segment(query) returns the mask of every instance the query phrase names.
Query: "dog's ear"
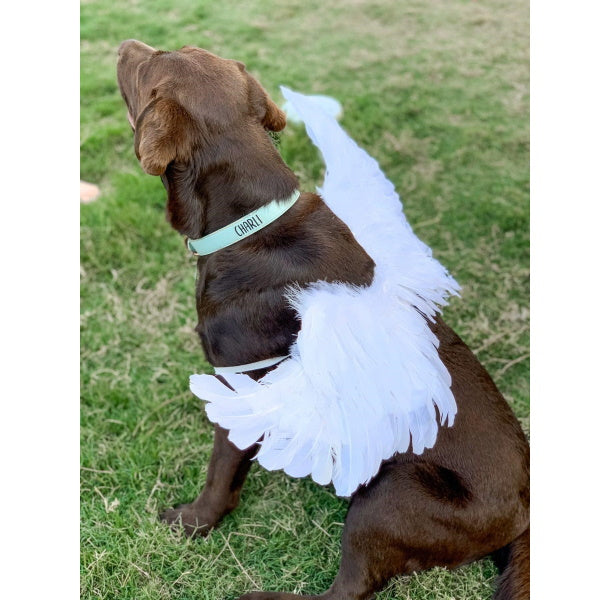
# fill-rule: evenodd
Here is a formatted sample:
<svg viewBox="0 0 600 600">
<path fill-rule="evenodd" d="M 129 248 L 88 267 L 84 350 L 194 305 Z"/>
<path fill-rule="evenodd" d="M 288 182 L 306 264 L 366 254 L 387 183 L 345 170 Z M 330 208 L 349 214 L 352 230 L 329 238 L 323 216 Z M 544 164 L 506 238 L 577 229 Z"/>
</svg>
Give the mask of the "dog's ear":
<svg viewBox="0 0 600 600">
<path fill-rule="evenodd" d="M 136 154 L 144 171 L 152 175 L 163 175 L 169 163 L 176 159 L 182 161 L 190 159 L 192 155 L 193 129 L 193 122 L 186 110 L 173 99 L 159 98 L 151 101 L 144 109 L 136 121 L 134 145 Z"/>
<path fill-rule="evenodd" d="M 286 118 L 285 114 L 273 101 L 258 81 L 246 71 L 243 63 L 235 61 L 239 68 L 246 75 L 248 83 L 249 97 L 251 108 L 258 117 L 262 125 L 266 128 L 272 131 L 280 131 L 286 126 Z"/>
</svg>

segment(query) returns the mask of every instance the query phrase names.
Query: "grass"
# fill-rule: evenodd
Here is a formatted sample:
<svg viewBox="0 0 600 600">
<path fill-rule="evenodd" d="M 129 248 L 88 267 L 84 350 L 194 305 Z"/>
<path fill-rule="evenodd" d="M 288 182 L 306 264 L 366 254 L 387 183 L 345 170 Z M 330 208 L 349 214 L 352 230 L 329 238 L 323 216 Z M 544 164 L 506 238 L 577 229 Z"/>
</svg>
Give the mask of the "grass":
<svg viewBox="0 0 600 600">
<path fill-rule="evenodd" d="M 256 588 L 313 593 L 326 590 L 338 569 L 340 537 L 347 503 L 309 480 L 299 480 L 253 467 L 239 508 L 205 539 L 191 541 L 158 523 L 158 510 L 195 497 L 204 480 L 212 442 L 212 429 L 199 403 L 187 389 L 188 375 L 208 368 L 195 333 L 194 264 L 187 256 L 181 239 L 164 221 L 165 194 L 159 179 L 143 174 L 135 158 L 125 110 L 116 85 L 115 60 L 119 41 L 133 37 L 167 50 L 191 43 L 245 62 L 279 103 L 282 99 L 277 86 L 282 83 L 303 92 L 333 94 L 344 106 L 343 125 L 380 163 L 403 197 L 406 212 L 415 230 L 462 284 L 463 292 L 444 312 L 447 321 L 473 348 L 511 404 L 527 431 L 529 410 L 528 251 L 529 246 L 528 175 L 528 8 L 526 1 L 356 0 L 342 3 L 308 0 L 229 2 L 142 0 L 118 3 L 107 0 L 84 0 L 81 6 L 81 177 L 102 186 L 102 198 L 81 210 L 82 405 L 81 422 L 81 598 L 119 599 L 230 599 Z M 376 599 L 490 599 L 495 568 L 485 559 L 453 572 L 440 569 L 394 579 Z M 320 161 L 301 128 L 289 126 L 281 137 L 280 151 L 309 191 L 322 176 Z"/>
</svg>

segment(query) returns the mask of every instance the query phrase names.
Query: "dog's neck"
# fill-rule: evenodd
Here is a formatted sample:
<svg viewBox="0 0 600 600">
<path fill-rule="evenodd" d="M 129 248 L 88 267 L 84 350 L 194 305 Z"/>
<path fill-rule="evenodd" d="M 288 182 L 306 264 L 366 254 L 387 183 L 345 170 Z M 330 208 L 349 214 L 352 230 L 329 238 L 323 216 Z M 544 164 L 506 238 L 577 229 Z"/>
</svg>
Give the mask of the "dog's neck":
<svg viewBox="0 0 600 600">
<path fill-rule="evenodd" d="M 168 194 L 167 217 L 173 227 L 183 235 L 192 238 L 198 238 L 209 234 L 273 200 L 288 198 L 298 186 L 298 179 L 283 161 L 264 130 L 249 129 L 230 137 L 221 135 L 217 143 L 204 150 L 198 150 L 192 162 L 184 164 L 175 162 L 169 165 L 162 179 Z"/>
</svg>

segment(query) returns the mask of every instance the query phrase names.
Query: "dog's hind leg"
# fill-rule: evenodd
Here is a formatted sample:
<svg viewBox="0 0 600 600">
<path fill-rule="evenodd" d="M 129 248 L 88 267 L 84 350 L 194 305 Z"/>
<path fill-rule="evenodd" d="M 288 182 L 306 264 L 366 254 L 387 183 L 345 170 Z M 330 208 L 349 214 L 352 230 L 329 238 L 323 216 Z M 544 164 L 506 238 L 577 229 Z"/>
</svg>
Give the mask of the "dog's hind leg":
<svg viewBox="0 0 600 600">
<path fill-rule="evenodd" d="M 240 600 L 370 600 L 394 575 L 405 575 L 437 566 L 454 568 L 482 557 L 503 546 L 527 527 L 527 522 L 517 509 L 518 498 L 514 503 L 496 504 L 478 502 L 457 474 L 434 463 L 418 462 L 409 463 L 391 462 L 383 466 L 379 476 L 366 487 L 359 489 L 353 497 L 346 519 L 342 539 L 342 552 L 340 569 L 330 589 L 321 595 L 301 596 L 287 593 L 257 592 L 244 595 Z M 526 596 L 509 595 L 497 597 L 503 600 L 520 600 Z"/>
<path fill-rule="evenodd" d="M 200 535 L 206 535 L 220 520 L 224 516 L 233 510 L 238 504 L 242 487 L 251 465 L 251 460 L 259 447 L 255 445 L 242 452 L 227 439 L 227 431 L 216 425 L 213 450 L 208 469 L 205 487 L 199 496 L 192 502 L 188 504 L 183 504 L 165 511 L 160 515 L 162 520 L 174 526 L 182 525 L 187 535 L 191 536 Z"/>
<path fill-rule="evenodd" d="M 301 595 L 277 592 L 252 592 L 242 596 L 237 600 L 370 600 L 377 591 L 381 589 L 389 578 L 402 571 L 402 565 L 409 569 L 410 563 L 407 553 L 390 542 L 388 532 L 382 529 L 375 531 L 366 524 L 360 524 L 362 509 L 357 510 L 351 504 L 345 524 L 342 540 L 342 554 L 340 568 L 335 580 L 330 589 L 320 595 Z"/>
<path fill-rule="evenodd" d="M 370 600 L 377 591 L 381 589 L 390 578 L 398 574 L 407 574 L 422 568 L 421 563 L 414 558 L 414 550 L 408 541 L 412 535 L 406 535 L 406 528 L 420 530 L 420 522 L 426 519 L 425 514 L 416 519 L 413 515 L 399 515 L 405 503 L 402 496 L 409 502 L 406 488 L 399 495 L 397 489 L 394 497 L 390 494 L 400 485 L 392 481 L 385 481 L 388 477 L 357 492 L 351 502 L 345 522 L 342 538 L 342 553 L 339 571 L 330 589 L 320 595 L 301 595 L 273 592 L 253 592 L 242 596 L 237 600 Z M 398 528 L 398 520 L 407 522 L 406 527 Z"/>
</svg>

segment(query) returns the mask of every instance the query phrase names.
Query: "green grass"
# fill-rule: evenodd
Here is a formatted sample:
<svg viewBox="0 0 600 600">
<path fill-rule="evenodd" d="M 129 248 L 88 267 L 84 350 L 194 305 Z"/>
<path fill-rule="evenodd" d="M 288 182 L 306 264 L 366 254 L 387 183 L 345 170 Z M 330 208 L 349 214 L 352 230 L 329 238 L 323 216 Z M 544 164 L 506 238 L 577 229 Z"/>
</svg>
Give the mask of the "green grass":
<svg viewBox="0 0 600 600">
<path fill-rule="evenodd" d="M 343 125 L 379 162 L 402 196 L 409 222 L 463 286 L 462 296 L 446 309 L 445 318 L 474 349 L 528 430 L 529 315 L 528 108 L 528 7 L 525 1 L 391 0 L 340 3 L 311 0 L 228 2 L 141 0 L 120 3 L 84 0 L 81 6 L 81 178 L 100 184 L 103 194 L 99 201 L 81 208 L 82 265 L 81 578 L 82 598 L 229 599 L 255 588 L 317 593 L 328 588 L 338 568 L 340 537 L 347 503 L 309 480 L 297 480 L 253 466 L 238 509 L 205 539 L 190 541 L 157 522 L 158 510 L 195 497 L 204 480 L 212 442 L 211 428 L 200 403 L 188 392 L 188 375 L 207 368 L 195 333 L 194 264 L 187 256 L 181 239 L 164 221 L 165 194 L 159 179 L 143 174 L 135 158 L 125 108 L 116 87 L 115 60 L 119 41 L 133 37 L 167 50 L 191 43 L 245 63 L 279 103 L 282 99 L 277 86 L 282 83 L 303 92 L 332 94 L 344 104 Z M 393 580 L 377 599 L 491 599 L 495 569 L 486 559 L 453 572 L 439 569 Z M 321 177 L 321 163 L 301 128 L 287 127 L 279 149 L 309 191 Z"/>
</svg>

